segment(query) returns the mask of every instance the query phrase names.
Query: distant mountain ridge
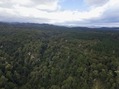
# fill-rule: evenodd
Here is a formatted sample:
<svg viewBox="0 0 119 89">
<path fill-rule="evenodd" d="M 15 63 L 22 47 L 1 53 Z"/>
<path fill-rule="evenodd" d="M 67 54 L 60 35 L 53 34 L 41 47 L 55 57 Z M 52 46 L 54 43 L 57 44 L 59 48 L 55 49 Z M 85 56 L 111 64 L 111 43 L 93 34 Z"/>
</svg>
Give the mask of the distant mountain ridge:
<svg viewBox="0 0 119 89">
<path fill-rule="evenodd" d="M 46 23 L 41 24 L 35 23 L 26 23 L 12 22 L 0 22 L 0 26 L 3 25 L 4 26 L 8 26 L 21 27 L 28 27 L 26 28 L 32 27 L 44 29 L 48 30 L 49 28 L 52 29 L 59 28 L 60 30 L 63 29 L 71 29 L 75 30 L 73 29 L 78 30 L 83 30 L 90 29 L 95 30 L 93 29 L 98 30 L 119 30 L 119 27 L 94 27 L 90 28 L 92 27 L 88 27 L 78 26 L 74 27 L 62 26 L 50 24 L 44 24 Z"/>
</svg>

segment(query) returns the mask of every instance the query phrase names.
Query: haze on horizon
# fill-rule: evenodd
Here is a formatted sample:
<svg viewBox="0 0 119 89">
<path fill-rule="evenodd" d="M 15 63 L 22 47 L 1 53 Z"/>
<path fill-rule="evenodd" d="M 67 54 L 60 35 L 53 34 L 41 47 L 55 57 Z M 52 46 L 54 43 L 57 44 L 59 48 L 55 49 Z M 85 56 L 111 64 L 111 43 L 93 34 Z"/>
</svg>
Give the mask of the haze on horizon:
<svg viewBox="0 0 119 89">
<path fill-rule="evenodd" d="M 0 21 L 9 22 L 21 22 L 40 23 L 45 23 L 58 25 L 79 26 L 99 26 L 114 27 L 118 27 L 119 25 L 119 0 L 0 0 Z"/>
</svg>

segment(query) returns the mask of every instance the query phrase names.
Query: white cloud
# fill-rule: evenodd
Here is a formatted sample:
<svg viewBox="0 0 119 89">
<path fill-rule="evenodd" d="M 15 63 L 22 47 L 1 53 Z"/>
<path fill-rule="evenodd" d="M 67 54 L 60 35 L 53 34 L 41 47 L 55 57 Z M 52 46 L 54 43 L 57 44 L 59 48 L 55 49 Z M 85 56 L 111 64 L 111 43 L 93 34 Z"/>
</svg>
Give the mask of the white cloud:
<svg viewBox="0 0 119 89">
<path fill-rule="evenodd" d="M 111 26 L 117 26 L 115 25 L 119 26 L 118 23 L 119 25 L 119 0 L 111 0 L 103 6 L 103 10 L 104 10 L 101 16 L 95 19 L 91 19 L 90 22 L 93 23 L 103 25 L 104 25 L 108 26 L 106 25 Z"/>
<path fill-rule="evenodd" d="M 23 6 L 28 8 L 29 7 L 40 9 L 45 10 L 54 10 L 58 9 L 58 0 L 1 0 L 0 3 L 0 7 L 11 8 L 12 8 L 16 5 L 18 5 L 22 7 L 23 7 Z"/>
<path fill-rule="evenodd" d="M 95 4 L 96 6 L 95 1 L 99 1 L 98 2 L 98 7 L 92 7 L 90 10 L 86 11 L 75 11 L 67 10 L 63 11 L 59 9 L 59 3 L 58 5 L 59 0 L 10 0 L 12 1 L 6 0 L 1 0 L 0 3 L 0 19 L 1 21 L 5 21 L 10 20 L 10 21 L 31 22 L 37 22 L 41 23 L 43 22 L 57 24 L 66 24 L 70 23 L 74 24 L 78 23 L 83 25 L 84 24 L 88 25 L 91 24 L 106 24 L 110 22 L 111 23 L 115 21 L 115 24 L 118 24 L 119 20 L 113 17 L 119 17 L 119 0 L 110 0 L 106 3 L 107 0 L 86 0 L 91 3 L 90 4 L 90 5 Z M 104 3 L 105 1 L 105 5 Z M 110 19 L 111 18 L 113 19 Z"/>
</svg>

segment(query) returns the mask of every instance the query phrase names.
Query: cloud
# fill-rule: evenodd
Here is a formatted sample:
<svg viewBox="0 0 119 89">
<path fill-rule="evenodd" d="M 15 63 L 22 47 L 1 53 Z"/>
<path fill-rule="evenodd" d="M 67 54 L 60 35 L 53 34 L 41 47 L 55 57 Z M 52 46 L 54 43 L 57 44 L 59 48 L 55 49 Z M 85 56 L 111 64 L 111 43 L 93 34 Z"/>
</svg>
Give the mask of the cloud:
<svg viewBox="0 0 119 89">
<path fill-rule="evenodd" d="M 28 7 L 26 8 L 30 7 L 39 9 L 44 10 L 54 10 L 58 9 L 58 0 L 9 0 L 11 1 L 7 0 L 1 0 L 0 3 L 0 7 L 9 8 L 15 8 L 13 7 L 17 5 L 23 7 Z"/>
<path fill-rule="evenodd" d="M 85 11 L 81 11 L 75 10 L 76 11 L 68 10 L 60 10 L 60 7 L 59 0 L 10 0 L 12 1 L 6 0 L 1 0 L 0 3 L 0 21 L 18 22 L 29 22 L 42 23 L 46 23 L 66 25 L 80 25 L 84 26 L 95 25 L 99 25 L 101 26 L 111 24 L 115 26 L 116 25 L 118 25 L 119 21 L 118 17 L 119 15 L 119 0 L 87 0 L 87 1 L 91 6 L 91 8 L 89 10 Z M 92 5 L 94 5 L 94 6 L 93 8 Z M 97 5 L 96 8 L 95 5 L 96 5 Z M 97 3 L 98 1 L 98 5 Z"/>
<path fill-rule="evenodd" d="M 99 6 L 103 5 L 109 1 L 110 0 L 85 0 L 86 3 L 91 6 Z"/>
<path fill-rule="evenodd" d="M 119 0 L 114 0 L 116 1 L 113 0 L 111 0 L 103 6 L 103 10 L 104 10 L 102 14 L 102 15 L 97 18 L 92 19 L 91 18 L 90 23 L 94 23 L 101 26 L 101 25 L 104 26 L 104 25 L 107 26 L 119 26 Z"/>
</svg>

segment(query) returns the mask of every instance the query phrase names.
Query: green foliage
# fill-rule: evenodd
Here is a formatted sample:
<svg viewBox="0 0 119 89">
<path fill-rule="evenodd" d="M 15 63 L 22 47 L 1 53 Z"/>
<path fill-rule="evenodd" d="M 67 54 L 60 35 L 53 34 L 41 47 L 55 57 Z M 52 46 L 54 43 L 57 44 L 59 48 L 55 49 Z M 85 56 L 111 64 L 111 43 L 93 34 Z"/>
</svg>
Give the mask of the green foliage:
<svg viewBox="0 0 119 89">
<path fill-rule="evenodd" d="M 0 89 L 118 89 L 119 87 L 119 35 L 119 31 L 114 30 L 97 30 L 86 28 L 69 28 L 43 25 L 43 26 L 24 24 L 26 25 L 15 24 L 17 25 L 4 24 L 0 24 Z"/>
</svg>

